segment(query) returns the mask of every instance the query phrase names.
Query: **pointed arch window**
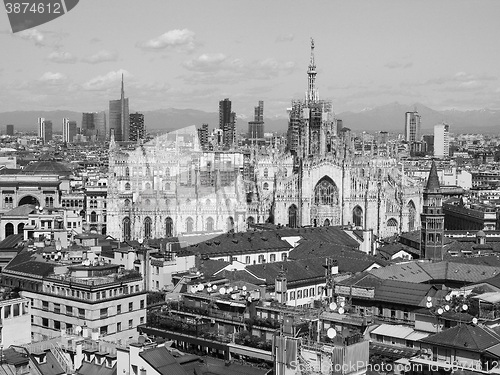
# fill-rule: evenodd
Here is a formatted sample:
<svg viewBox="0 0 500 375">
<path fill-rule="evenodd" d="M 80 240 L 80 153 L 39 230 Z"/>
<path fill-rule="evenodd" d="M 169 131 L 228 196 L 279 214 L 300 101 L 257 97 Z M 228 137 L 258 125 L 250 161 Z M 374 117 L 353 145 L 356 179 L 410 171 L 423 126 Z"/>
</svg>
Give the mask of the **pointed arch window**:
<svg viewBox="0 0 500 375">
<path fill-rule="evenodd" d="M 208 217 L 206 221 L 206 231 L 210 232 L 214 231 L 214 219 L 212 217 Z"/>
<path fill-rule="evenodd" d="M 144 237 L 145 239 L 149 239 L 152 238 L 152 222 L 151 218 L 147 217 L 146 217 L 144 221 Z"/>
<path fill-rule="evenodd" d="M 319 181 L 315 188 L 314 193 L 314 199 L 315 204 L 320 205 L 330 205 L 328 206 L 338 205 L 339 198 L 338 189 L 334 182 L 330 178 L 326 177 Z"/>
<path fill-rule="evenodd" d="M 298 224 L 297 219 L 297 206 L 293 204 L 293 205 L 290 206 L 288 210 L 288 226 L 292 228 L 296 228 Z"/>
<path fill-rule="evenodd" d="M 122 236 L 124 240 L 130 240 L 131 238 L 131 223 L 130 218 L 126 217 L 125 217 L 122 222 Z"/>
<path fill-rule="evenodd" d="M 194 222 L 192 218 L 190 217 L 189 216 L 186 220 L 186 232 L 188 233 L 192 233 L 194 229 Z"/>
<path fill-rule="evenodd" d="M 360 206 L 356 206 L 353 210 L 353 225 L 357 227 L 361 227 L 362 226 L 363 218 L 363 211 Z"/>
<path fill-rule="evenodd" d="M 169 238 L 173 236 L 173 222 L 172 218 L 168 217 L 167 217 L 165 221 L 166 233 L 166 237 Z"/>
</svg>

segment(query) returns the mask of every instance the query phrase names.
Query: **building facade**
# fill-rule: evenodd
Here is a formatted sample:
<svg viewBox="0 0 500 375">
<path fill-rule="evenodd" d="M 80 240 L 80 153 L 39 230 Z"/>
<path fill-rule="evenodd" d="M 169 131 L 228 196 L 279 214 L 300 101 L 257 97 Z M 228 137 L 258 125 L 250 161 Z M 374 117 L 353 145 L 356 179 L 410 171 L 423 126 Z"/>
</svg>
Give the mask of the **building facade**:
<svg viewBox="0 0 500 375">
<path fill-rule="evenodd" d="M 103 142 L 107 139 L 106 124 L 106 115 L 104 111 L 99 112 L 83 113 L 82 116 L 82 123 L 81 130 L 82 134 L 86 137 L 88 141 L 96 141 Z M 117 115 L 113 112 L 113 116 Z"/>
<path fill-rule="evenodd" d="M 62 128 L 63 134 L 63 142 L 68 143 L 72 143 L 77 133 L 77 125 L 76 121 L 71 121 L 67 118 L 63 118 Z"/>
<path fill-rule="evenodd" d="M 449 147 L 449 125 L 444 123 L 442 124 L 438 124 L 434 126 L 434 156 L 437 158 L 446 158 L 450 156 Z"/>
</svg>

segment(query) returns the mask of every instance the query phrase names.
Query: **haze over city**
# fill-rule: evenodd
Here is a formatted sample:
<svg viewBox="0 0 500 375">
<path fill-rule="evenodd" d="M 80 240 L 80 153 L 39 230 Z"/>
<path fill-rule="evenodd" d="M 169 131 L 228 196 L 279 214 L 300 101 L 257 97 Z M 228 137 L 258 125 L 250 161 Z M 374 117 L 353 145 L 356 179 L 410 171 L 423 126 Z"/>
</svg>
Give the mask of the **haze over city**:
<svg viewBox="0 0 500 375">
<path fill-rule="evenodd" d="M 406 104 L 418 102 L 437 110 L 458 109 L 500 108 L 500 53 L 491 43 L 500 33 L 497 17 L 500 7 L 498 1 L 376 1 L 299 1 L 243 2 L 224 1 L 142 2 L 123 0 L 85 0 L 71 12 L 46 24 L 15 34 L 10 31 L 6 14 L 0 18 L 0 40 L 3 50 L 0 66 L 0 112 L 19 110 L 54 110 L 93 111 L 106 109 L 109 100 L 118 96 L 120 77 L 124 73 L 126 94 L 131 99 L 131 109 L 142 111 L 170 108 L 190 108 L 216 113 L 219 99 L 230 97 L 238 117 L 250 120 L 256 101 L 265 100 L 267 118 L 284 117 L 292 99 L 304 97 L 309 41 L 314 36 L 318 69 L 318 86 L 320 97 L 333 100 L 335 112 L 357 111 L 397 101 Z"/>
</svg>

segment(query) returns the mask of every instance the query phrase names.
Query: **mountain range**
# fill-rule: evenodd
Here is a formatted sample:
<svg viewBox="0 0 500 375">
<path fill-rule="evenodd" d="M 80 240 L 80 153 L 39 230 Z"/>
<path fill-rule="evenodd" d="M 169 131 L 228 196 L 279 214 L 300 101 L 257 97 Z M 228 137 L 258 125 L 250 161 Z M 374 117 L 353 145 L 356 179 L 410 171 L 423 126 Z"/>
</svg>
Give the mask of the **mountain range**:
<svg viewBox="0 0 500 375">
<path fill-rule="evenodd" d="M 335 115 L 343 121 L 343 126 L 349 128 L 354 132 L 375 132 L 380 130 L 403 133 L 405 112 L 417 110 L 421 116 L 421 127 L 423 133 L 432 133 L 433 125 L 445 122 L 450 125 L 450 131 L 454 133 L 497 133 L 500 128 L 500 110 L 483 109 L 462 111 L 454 110 L 437 111 L 418 103 L 411 105 L 393 103 L 365 110 L 358 112 L 342 112 Z M 144 112 L 147 131 L 153 132 L 163 132 L 193 125 L 199 127 L 204 123 L 208 123 L 210 128 L 218 127 L 218 113 L 189 109 L 175 109 L 171 108 Z M 5 133 L 5 125 L 14 124 L 16 130 L 25 131 L 37 131 L 37 117 L 43 117 L 53 122 L 53 128 L 55 132 L 61 132 L 63 118 L 75 119 L 79 125 L 82 116 L 81 112 L 61 110 L 54 111 L 17 111 L 0 113 L 0 131 Z M 285 132 L 287 128 L 287 117 L 279 118 L 265 118 L 265 132 Z M 248 120 L 238 119 L 237 127 L 240 132 L 246 132 Z"/>
</svg>

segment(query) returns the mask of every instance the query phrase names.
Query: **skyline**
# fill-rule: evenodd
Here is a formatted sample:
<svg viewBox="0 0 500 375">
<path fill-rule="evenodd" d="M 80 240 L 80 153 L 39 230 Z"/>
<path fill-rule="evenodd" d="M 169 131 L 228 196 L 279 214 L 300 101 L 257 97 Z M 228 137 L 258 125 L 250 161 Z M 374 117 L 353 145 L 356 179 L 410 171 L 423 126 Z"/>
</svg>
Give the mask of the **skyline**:
<svg viewBox="0 0 500 375">
<path fill-rule="evenodd" d="M 492 1 L 425 1 L 419 2 L 383 0 L 375 4 L 367 1 L 314 1 L 314 22 L 307 22 L 304 8 L 312 6 L 310 2 L 298 1 L 292 3 L 278 0 L 267 3 L 217 1 L 189 1 L 172 5 L 151 1 L 138 3 L 127 0 L 87 0 L 69 13 L 46 24 L 15 34 L 9 30 L 7 14 L 0 18 L 0 39 L 4 52 L 0 67 L 0 111 L 64 109 L 83 112 L 106 110 L 110 101 L 119 98 L 121 73 L 125 75 L 125 94 L 130 100 L 131 112 L 171 108 L 189 108 L 216 113 L 220 99 L 229 98 L 238 117 L 251 122 L 255 105 L 262 99 L 266 104 L 265 118 L 287 117 L 286 110 L 294 99 L 303 99 L 306 90 L 310 37 L 314 38 L 316 46 L 317 86 L 321 99 L 332 99 L 335 112 L 357 111 L 393 102 L 409 104 L 419 102 L 437 109 L 459 109 L 500 108 L 500 52 L 487 47 L 500 30 L 495 18 L 500 8 L 500 3 Z"/>
</svg>

